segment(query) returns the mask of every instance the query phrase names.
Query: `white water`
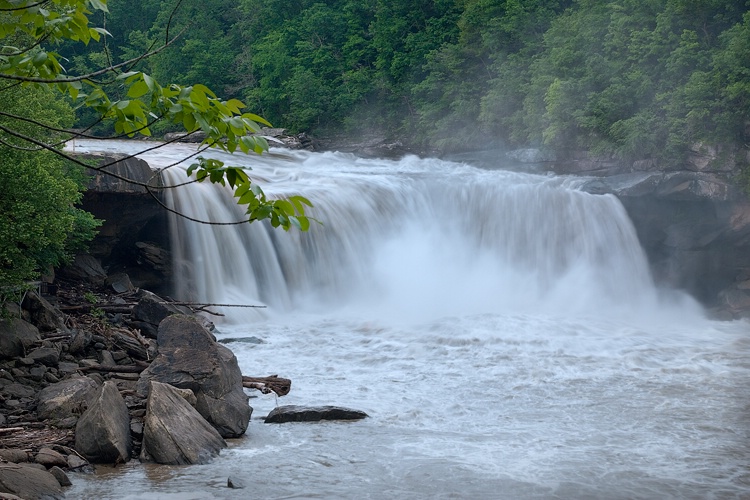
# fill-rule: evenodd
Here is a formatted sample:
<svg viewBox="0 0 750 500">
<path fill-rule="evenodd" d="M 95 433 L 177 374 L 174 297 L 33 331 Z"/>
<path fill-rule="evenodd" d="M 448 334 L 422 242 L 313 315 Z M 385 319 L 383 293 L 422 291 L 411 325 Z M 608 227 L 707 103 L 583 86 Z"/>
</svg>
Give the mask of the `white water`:
<svg viewBox="0 0 750 500">
<path fill-rule="evenodd" d="M 270 395 L 250 400 L 255 410 L 246 438 L 234 441 L 211 465 L 187 467 L 153 467 L 132 463 L 113 471 L 102 467 L 96 477 L 75 475 L 69 498 L 385 498 L 745 498 L 750 496 L 749 340 L 747 322 L 712 323 L 689 298 L 655 289 L 631 223 L 616 198 L 577 192 L 574 180 L 494 170 L 412 157 L 400 161 L 366 160 L 343 154 L 273 151 L 269 156 L 231 159 L 248 162 L 268 195 L 303 194 L 317 205 L 312 213 L 324 223 L 307 233 L 272 231 L 260 224 L 231 227 L 203 226 L 183 221 L 173 226 L 179 297 L 215 302 L 267 304 L 267 309 L 225 309 L 228 320 L 218 325 L 220 338 L 259 337 L 264 344 L 230 343 L 245 374 L 278 374 L 293 379 L 293 390 L 277 404 L 336 404 L 366 410 L 371 417 L 361 422 L 267 425 L 261 420 L 278 402 Z M 227 221 L 237 217 L 210 185 L 194 185 L 174 191 L 173 205 L 192 216 Z M 143 156 L 153 167 L 164 167 L 192 150 L 183 144 Z M 141 143 L 78 143 L 78 149 L 124 151 Z M 226 489 L 227 476 L 245 483 L 243 490 Z M 182 182 L 184 175 L 175 168 L 170 183 Z"/>
</svg>

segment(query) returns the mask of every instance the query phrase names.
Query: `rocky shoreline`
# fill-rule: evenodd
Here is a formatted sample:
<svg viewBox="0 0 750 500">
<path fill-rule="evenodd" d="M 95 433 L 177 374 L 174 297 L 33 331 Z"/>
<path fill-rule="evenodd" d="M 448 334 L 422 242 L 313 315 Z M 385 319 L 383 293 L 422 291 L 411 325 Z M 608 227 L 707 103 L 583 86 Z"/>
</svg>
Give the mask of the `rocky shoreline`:
<svg viewBox="0 0 750 500">
<path fill-rule="evenodd" d="M 24 292 L 17 304 L 6 303 L 0 331 L 0 498 L 64 499 L 64 487 L 71 485 L 70 474 L 92 473 L 97 463 L 113 466 L 133 459 L 158 464 L 183 465 L 206 463 L 227 446 L 226 440 L 243 436 L 253 414 L 245 388 L 285 395 L 290 391 L 291 381 L 276 376 L 257 378 L 242 376 L 235 355 L 213 335 L 213 324 L 192 308 L 130 285 L 124 292 L 122 277 L 103 286 L 60 278 L 54 295 L 44 293 L 44 288 Z M 367 414 L 346 408 L 279 406 L 265 420 L 269 423 L 365 418 Z"/>
</svg>

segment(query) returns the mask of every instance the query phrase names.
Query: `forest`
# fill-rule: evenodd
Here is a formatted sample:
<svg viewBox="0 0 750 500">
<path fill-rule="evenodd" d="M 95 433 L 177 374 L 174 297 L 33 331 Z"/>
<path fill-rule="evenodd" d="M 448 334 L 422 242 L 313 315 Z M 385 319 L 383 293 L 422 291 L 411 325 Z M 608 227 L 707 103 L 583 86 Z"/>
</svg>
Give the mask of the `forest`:
<svg viewBox="0 0 750 500">
<path fill-rule="evenodd" d="M 559 151 L 583 149 L 624 159 L 655 159 L 666 166 L 680 162 L 690 144 L 722 144 L 731 149 L 750 141 L 750 1 L 734 0 L 343 0 L 285 2 L 278 0 L 184 0 L 175 13 L 175 1 L 110 0 L 106 28 L 112 34 L 103 53 L 101 43 L 64 54 L 81 70 L 99 66 L 110 56 L 115 62 L 136 56 L 166 36 L 166 31 L 184 31 L 170 48 L 143 62 L 143 70 L 161 80 L 186 84 L 203 83 L 224 97 L 238 98 L 276 126 L 321 135 L 382 133 L 420 147 L 443 151 L 481 147 L 488 148 L 544 147 Z"/>
<path fill-rule="evenodd" d="M 81 168 L 56 154 L 71 128 L 102 136 L 158 135 L 179 129 L 211 131 L 218 146 L 258 152 L 267 146 L 245 134 L 267 124 L 320 137 L 377 135 L 399 140 L 416 150 L 441 153 L 480 149 L 543 148 L 561 155 L 583 150 L 627 161 L 652 160 L 662 168 L 678 167 L 690 150 L 708 145 L 734 157 L 747 173 L 747 147 L 750 137 L 750 0 L 302 0 L 291 2 L 277 0 L 57 0 L 0 0 L 0 68 L 2 109 L 0 113 L 0 287 L 35 279 L 42 269 L 60 264 L 95 234 L 98 222 L 77 207 L 85 181 Z M 213 181 L 225 179 L 255 207 L 249 219 L 270 218 L 276 225 L 308 227 L 302 206 L 267 200 L 238 170 L 205 164 L 196 173 Z M 243 102 L 252 115 L 239 111 Z"/>
</svg>

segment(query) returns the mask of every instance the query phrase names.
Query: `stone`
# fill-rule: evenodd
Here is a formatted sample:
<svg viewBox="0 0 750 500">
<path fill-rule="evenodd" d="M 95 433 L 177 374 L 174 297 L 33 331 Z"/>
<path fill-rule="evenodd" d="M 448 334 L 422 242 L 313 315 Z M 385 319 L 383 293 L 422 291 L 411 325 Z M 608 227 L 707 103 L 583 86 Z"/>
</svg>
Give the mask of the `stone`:
<svg viewBox="0 0 750 500">
<path fill-rule="evenodd" d="M 26 500 L 56 500 L 64 498 L 62 489 L 58 481 L 55 476 L 48 472 L 26 464 L 0 464 L 0 493 L 7 493 L 15 495 Z"/>
<path fill-rule="evenodd" d="M 231 489 L 241 489 L 245 488 L 245 486 L 243 482 L 235 478 L 229 477 L 227 480 L 227 487 Z"/>
<path fill-rule="evenodd" d="M 49 471 L 57 480 L 60 485 L 64 487 L 71 486 L 72 483 L 66 474 L 59 466 L 54 466 L 49 469 Z"/>
<path fill-rule="evenodd" d="M 369 416 L 363 411 L 334 406 L 309 407 L 305 406 L 287 405 L 274 408 L 265 419 L 265 423 L 307 422 L 313 422 L 323 420 L 360 420 Z"/>
<path fill-rule="evenodd" d="M 74 470 L 78 470 L 90 465 L 88 461 L 74 454 L 72 454 L 67 456 L 67 465 L 69 469 Z"/>
<path fill-rule="evenodd" d="M 59 372 L 63 375 L 76 373 L 79 367 L 78 363 L 68 362 L 59 362 L 57 368 Z"/>
<path fill-rule="evenodd" d="M 60 453 L 50 448 L 40 448 L 35 457 L 35 462 L 44 465 L 47 469 L 54 466 L 58 466 L 67 467 L 67 462 L 66 457 Z"/>
<path fill-rule="evenodd" d="M 53 348 L 43 347 L 35 349 L 28 354 L 28 357 L 36 363 L 43 364 L 47 366 L 55 367 L 58 365 L 60 353 L 57 349 Z"/>
<path fill-rule="evenodd" d="M 39 330 L 44 332 L 51 331 L 57 331 L 67 333 L 70 331 L 65 323 L 65 317 L 61 311 L 53 306 L 43 297 L 42 297 L 34 291 L 30 291 L 26 293 L 22 305 L 23 309 L 27 311 L 29 315 L 29 321 L 36 326 Z"/>
<path fill-rule="evenodd" d="M 43 380 L 48 369 L 44 366 L 34 366 L 29 371 L 29 377 L 33 380 L 37 382 Z"/>
<path fill-rule="evenodd" d="M 143 290 L 141 293 L 138 303 L 134 306 L 131 315 L 133 320 L 141 329 L 143 334 L 152 338 L 156 338 L 158 334 L 158 327 L 162 320 L 170 315 L 181 314 L 187 315 L 191 314 L 190 310 L 186 307 L 173 305 L 163 299 L 156 294 Z"/>
<path fill-rule="evenodd" d="M 78 421 L 76 428 L 75 450 L 92 463 L 120 463 L 129 461 L 132 449 L 132 445 L 130 433 L 130 419 L 127 407 L 124 400 L 120 394 L 114 381 L 106 381 L 99 390 L 87 409 Z"/>
<path fill-rule="evenodd" d="M 135 290 L 135 288 L 130 280 L 128 274 L 124 273 L 116 273 L 107 277 L 105 283 L 117 293 L 122 293 L 131 292 Z"/>
<path fill-rule="evenodd" d="M 24 463 L 29 461 L 29 454 L 25 450 L 13 448 L 8 449 L 0 449 L 0 459 L 8 462 L 17 463 Z"/>
<path fill-rule="evenodd" d="M 39 330 L 31 324 L 18 318 L 0 319 L 0 357 L 7 359 L 11 359 L 24 356 L 26 352 L 35 343 L 41 340 Z"/>
<path fill-rule="evenodd" d="M 175 388 L 167 384 L 151 381 L 144 425 L 144 430 L 141 461 L 173 465 L 204 464 L 214 457 L 227 445 L 219 434 L 180 394 Z"/>
<path fill-rule="evenodd" d="M 103 286 L 107 276 L 98 259 L 88 254 L 77 254 L 72 263 L 60 269 L 60 275 L 66 278 L 78 281 L 82 281 L 98 287 Z"/>
<path fill-rule="evenodd" d="M 48 420 L 59 421 L 73 416 L 77 417 L 86 409 L 96 393 L 98 386 L 90 377 L 78 377 L 64 380 L 43 389 L 37 394 L 37 413 L 40 420 Z"/>
<path fill-rule="evenodd" d="M 16 398 L 24 398 L 33 397 L 36 392 L 34 389 L 28 386 L 17 383 L 13 383 L 4 387 L 2 391 L 5 395 Z"/>
<path fill-rule="evenodd" d="M 159 354 L 146 370 L 142 372 L 137 388 L 138 392 L 145 396 L 148 391 L 148 385 L 151 380 L 169 384 L 175 387 L 192 390 L 197 400 L 195 407 L 205 419 L 215 427 L 224 438 L 235 438 L 241 436 L 246 430 L 252 411 L 242 385 L 242 375 L 235 356 L 228 348 L 216 342 L 212 334 L 197 320 L 188 316 L 176 315 L 165 318 L 159 326 L 158 340 Z"/>
<path fill-rule="evenodd" d="M 92 334 L 85 330 L 78 330 L 73 336 L 69 345 L 68 352 L 74 354 L 82 353 L 91 342 L 92 340 Z"/>
</svg>

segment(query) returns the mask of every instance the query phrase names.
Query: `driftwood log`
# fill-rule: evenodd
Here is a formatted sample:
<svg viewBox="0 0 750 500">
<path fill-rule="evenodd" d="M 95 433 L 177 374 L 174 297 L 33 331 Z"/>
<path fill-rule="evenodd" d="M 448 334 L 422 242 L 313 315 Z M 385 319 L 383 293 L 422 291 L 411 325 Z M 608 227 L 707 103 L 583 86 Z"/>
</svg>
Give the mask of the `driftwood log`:
<svg viewBox="0 0 750 500">
<path fill-rule="evenodd" d="M 291 379 L 281 378 L 276 375 L 272 375 L 267 377 L 254 377 L 242 376 L 243 386 L 244 387 L 258 390 L 265 394 L 273 392 L 279 396 L 287 395 L 291 389 Z"/>
</svg>

